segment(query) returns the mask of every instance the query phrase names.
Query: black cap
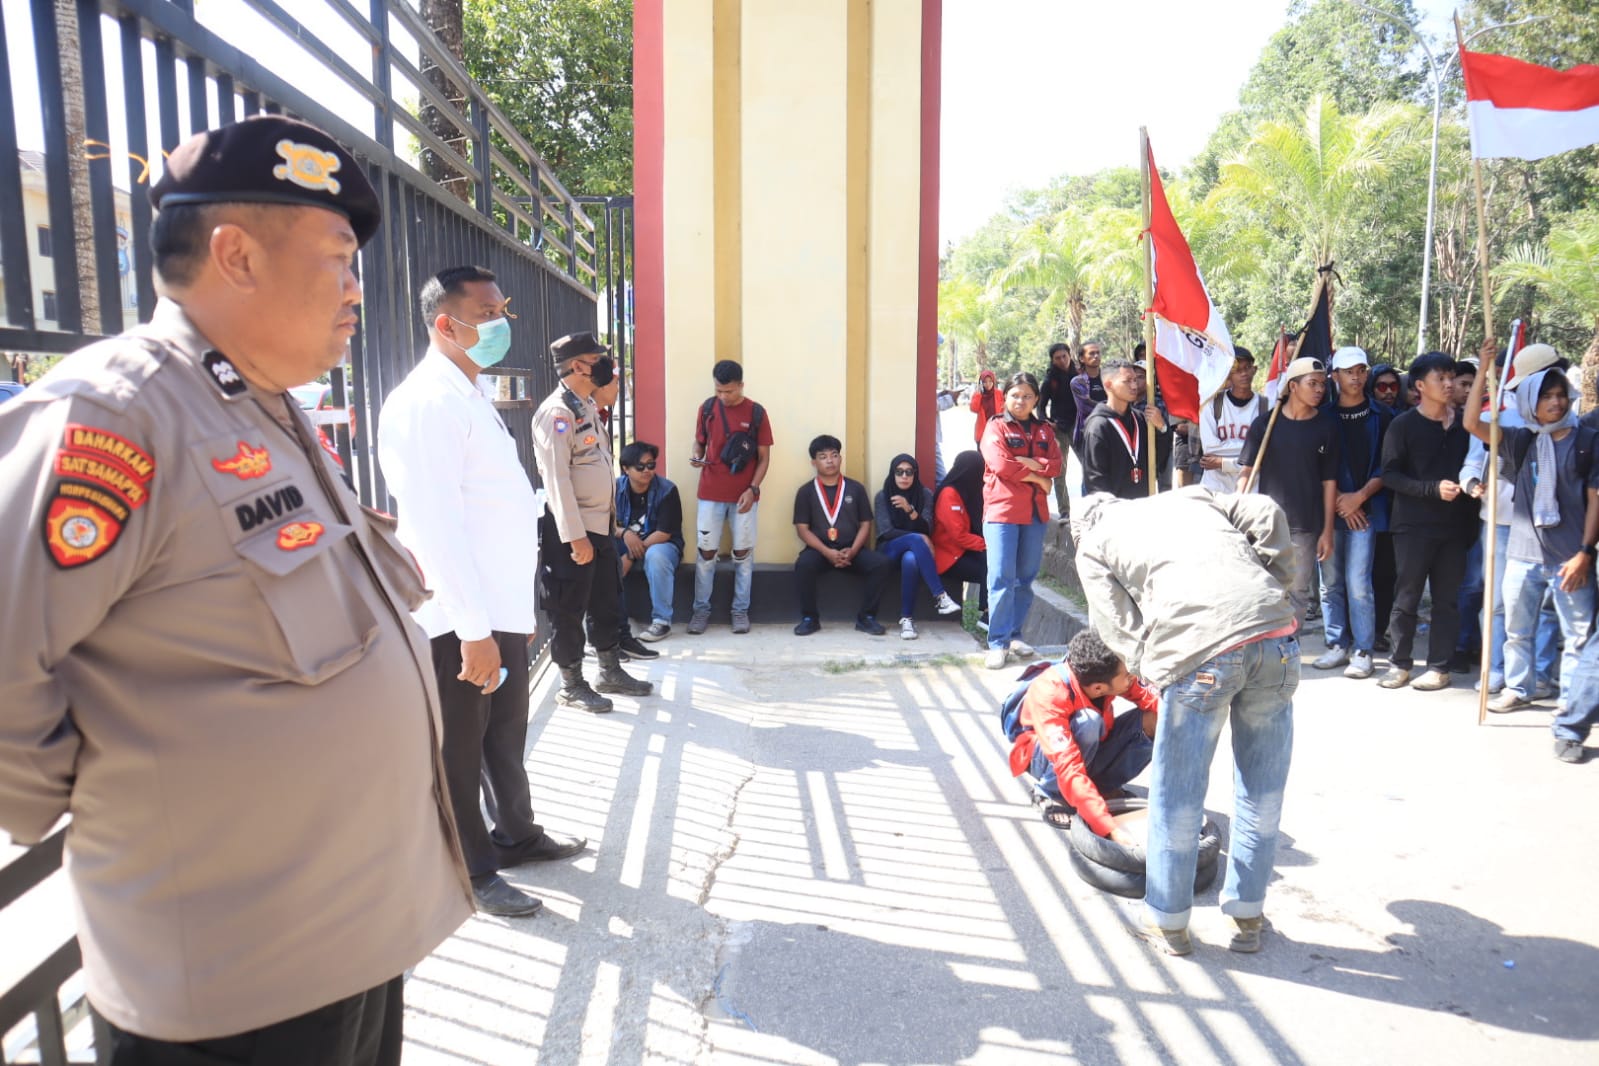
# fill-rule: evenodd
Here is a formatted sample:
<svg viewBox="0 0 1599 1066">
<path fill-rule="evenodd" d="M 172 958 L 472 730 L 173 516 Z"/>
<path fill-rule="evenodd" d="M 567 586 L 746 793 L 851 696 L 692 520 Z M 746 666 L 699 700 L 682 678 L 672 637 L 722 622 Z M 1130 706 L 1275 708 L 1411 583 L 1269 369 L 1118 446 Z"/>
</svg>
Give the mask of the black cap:
<svg viewBox="0 0 1599 1066">
<path fill-rule="evenodd" d="M 308 124 L 274 115 L 261 115 L 195 135 L 175 149 L 166 160 L 163 176 L 150 190 L 150 200 L 157 210 L 169 205 L 234 202 L 313 206 L 334 210 L 348 218 L 362 246 L 374 235 L 382 217 L 377 197 L 360 164 L 328 134 Z"/>
<path fill-rule="evenodd" d="M 609 348 L 601 344 L 592 332 L 580 332 L 566 335 L 551 343 L 550 350 L 553 363 L 557 365 L 567 360 L 590 354 L 604 354 L 609 352 Z"/>
</svg>

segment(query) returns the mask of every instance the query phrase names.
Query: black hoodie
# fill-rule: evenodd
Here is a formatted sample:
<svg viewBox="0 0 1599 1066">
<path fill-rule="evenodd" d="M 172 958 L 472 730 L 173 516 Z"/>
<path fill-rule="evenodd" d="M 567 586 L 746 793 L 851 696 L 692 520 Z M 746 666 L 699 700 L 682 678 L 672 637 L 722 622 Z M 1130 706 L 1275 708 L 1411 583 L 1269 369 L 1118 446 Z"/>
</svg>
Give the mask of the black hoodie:
<svg viewBox="0 0 1599 1066">
<path fill-rule="evenodd" d="M 1084 470 L 1084 493 L 1108 492 L 1122 499 L 1142 499 L 1150 494 L 1147 476 L 1149 426 L 1140 413 L 1130 408 L 1126 415 L 1118 416 L 1107 402 L 1100 402 L 1090 413 L 1084 425 L 1082 459 Z M 1158 433 L 1156 437 L 1157 471 L 1165 467 L 1171 444 L 1171 433 Z M 1136 444 L 1136 461 L 1129 449 L 1129 442 Z"/>
</svg>

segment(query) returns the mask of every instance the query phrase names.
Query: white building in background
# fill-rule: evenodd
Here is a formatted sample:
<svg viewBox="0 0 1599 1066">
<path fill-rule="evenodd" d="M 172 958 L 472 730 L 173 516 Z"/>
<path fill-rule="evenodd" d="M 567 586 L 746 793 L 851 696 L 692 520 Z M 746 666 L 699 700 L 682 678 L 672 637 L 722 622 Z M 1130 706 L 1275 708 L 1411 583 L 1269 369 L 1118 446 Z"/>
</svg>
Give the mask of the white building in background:
<svg viewBox="0 0 1599 1066">
<path fill-rule="evenodd" d="M 55 330 L 59 328 L 56 298 L 56 272 L 58 259 L 71 269 L 73 252 L 69 241 L 57 240 L 51 231 L 43 152 L 18 151 L 36 329 Z M 114 208 L 117 232 L 117 264 L 124 330 L 137 325 L 137 291 L 133 267 L 130 195 L 127 190 L 114 187 Z M 5 322 L 4 293 L 0 287 L 0 322 Z M 87 324 L 92 331 L 98 331 L 98 323 Z"/>
</svg>

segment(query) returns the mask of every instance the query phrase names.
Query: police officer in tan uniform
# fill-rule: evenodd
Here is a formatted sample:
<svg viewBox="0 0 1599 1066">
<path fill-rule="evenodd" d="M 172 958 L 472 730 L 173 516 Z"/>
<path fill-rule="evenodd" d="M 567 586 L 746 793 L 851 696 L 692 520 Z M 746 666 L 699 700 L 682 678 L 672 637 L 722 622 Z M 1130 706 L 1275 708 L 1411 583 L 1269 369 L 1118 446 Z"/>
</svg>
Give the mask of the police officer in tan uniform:
<svg viewBox="0 0 1599 1066">
<path fill-rule="evenodd" d="M 344 358 L 362 295 L 351 264 L 379 225 L 379 205 L 359 163 L 319 129 L 267 115 L 198 135 L 173 152 L 150 196 L 159 211 L 151 238 L 162 297 L 151 323 L 76 352 L 0 413 L 0 588 L 0 826 L 21 843 L 39 842 L 69 812 L 66 851 L 90 1004 L 111 1026 L 101 1063 L 241 1062 L 362 1066 L 400 1062 L 403 975 L 473 912 L 440 762 L 440 723 L 428 639 L 408 615 L 427 595 L 388 518 L 359 505 L 286 388 L 315 379 Z"/>
<path fill-rule="evenodd" d="M 551 344 L 551 357 L 561 382 L 534 413 L 532 429 L 533 445 L 548 503 L 540 524 L 541 574 L 545 592 L 543 603 L 552 620 L 551 656 L 563 679 L 556 703 L 599 713 L 610 712 L 613 703 L 599 694 L 650 695 L 652 684 L 629 676 L 621 667 L 619 650 L 620 580 L 615 545 L 614 472 L 608 432 L 600 421 L 593 393 L 611 382 L 615 371 L 607 350 L 591 332 L 566 335 Z M 585 614 L 589 637 L 602 667 L 597 683 L 591 688 L 582 675 Z"/>
</svg>

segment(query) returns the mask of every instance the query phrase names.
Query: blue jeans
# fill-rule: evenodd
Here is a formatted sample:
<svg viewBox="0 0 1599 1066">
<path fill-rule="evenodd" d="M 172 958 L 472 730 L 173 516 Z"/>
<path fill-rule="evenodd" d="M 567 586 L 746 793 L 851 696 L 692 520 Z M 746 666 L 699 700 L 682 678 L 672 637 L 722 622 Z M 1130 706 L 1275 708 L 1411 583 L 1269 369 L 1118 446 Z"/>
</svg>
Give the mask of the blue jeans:
<svg viewBox="0 0 1599 1066">
<path fill-rule="evenodd" d="M 1071 721 L 1071 729 L 1089 779 L 1101 794 L 1119 789 L 1142 773 L 1151 760 L 1153 743 L 1143 732 L 1142 711 L 1136 708 L 1125 711 L 1115 717 L 1111 731 L 1101 740 L 1104 719 L 1098 710 L 1086 708 L 1076 712 Z M 1044 750 L 1040 747 L 1035 750 L 1029 771 L 1041 789 L 1058 802 L 1064 802 L 1055 771 Z"/>
<path fill-rule="evenodd" d="M 1485 575 L 1484 566 L 1484 538 L 1479 536 L 1467 555 L 1466 568 L 1458 594 L 1458 608 L 1460 619 L 1460 628 L 1457 644 L 1457 652 L 1469 652 L 1475 648 L 1479 648 L 1482 637 L 1482 613 Z M 1504 561 L 1501 555 L 1499 566 L 1502 571 Z"/>
<path fill-rule="evenodd" d="M 694 612 L 709 611 L 716 565 L 716 554 L 721 544 L 724 526 L 731 525 L 734 572 L 733 610 L 747 612 L 750 604 L 754 562 L 753 550 L 755 543 L 759 503 L 754 504 L 747 513 L 739 514 L 737 502 L 699 500 L 696 521 L 698 555 L 696 559 L 694 603 Z"/>
<path fill-rule="evenodd" d="M 1192 905 L 1198 845 L 1210 768 L 1222 727 L 1231 718 L 1234 761 L 1234 815 L 1221 910 L 1234 918 L 1260 917 L 1274 862 L 1279 823 L 1292 746 L 1292 699 L 1300 679 L 1300 650 L 1296 637 L 1261 639 L 1213 657 L 1163 691 L 1153 755 L 1145 905 L 1149 920 L 1164 929 L 1186 929 Z"/>
<path fill-rule="evenodd" d="M 911 617 L 914 613 L 918 581 L 924 582 L 935 597 L 945 592 L 944 586 L 937 570 L 932 549 L 921 534 L 907 533 L 879 545 L 879 550 L 900 573 L 901 597 L 900 618 Z"/>
<path fill-rule="evenodd" d="M 1320 564 L 1321 592 L 1325 642 L 1328 646 L 1370 653 L 1376 637 L 1376 609 L 1372 578 L 1372 570 L 1376 533 L 1369 529 L 1358 531 L 1334 531 L 1334 552 L 1331 558 Z"/>
<path fill-rule="evenodd" d="M 989 602 L 989 622 L 988 647 L 992 649 L 1007 648 L 1012 641 L 1019 638 L 1034 598 L 1032 584 L 1041 566 L 1046 524 L 1035 521 L 1025 525 L 984 521 L 984 536 L 987 554 Z"/>
<path fill-rule="evenodd" d="M 1592 578 L 1574 592 L 1560 591 L 1559 565 L 1534 563 L 1511 559 L 1505 561 L 1503 596 L 1506 605 L 1505 688 L 1530 699 L 1536 691 L 1540 675 L 1535 669 L 1533 650 L 1546 593 L 1551 594 L 1565 644 L 1559 667 L 1559 685 L 1562 699 L 1567 700 L 1581 645 L 1586 641 L 1591 624 L 1595 597 Z"/>
<path fill-rule="evenodd" d="M 1586 741 L 1594 724 L 1599 723 L 1599 640 L 1590 639 L 1580 650 L 1565 697 L 1565 705 L 1552 722 L 1552 732 L 1557 739 L 1575 741 L 1579 743 Z"/>
<path fill-rule="evenodd" d="M 670 624 L 672 620 L 676 572 L 681 560 L 681 551 L 674 543 L 666 542 L 646 547 L 643 564 L 651 599 L 652 623 Z"/>
</svg>

